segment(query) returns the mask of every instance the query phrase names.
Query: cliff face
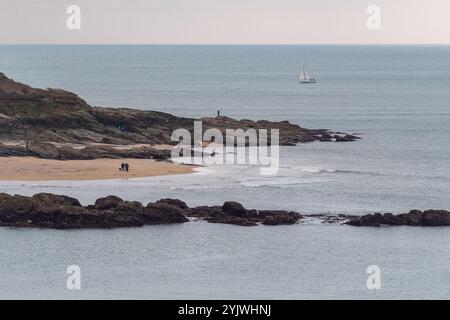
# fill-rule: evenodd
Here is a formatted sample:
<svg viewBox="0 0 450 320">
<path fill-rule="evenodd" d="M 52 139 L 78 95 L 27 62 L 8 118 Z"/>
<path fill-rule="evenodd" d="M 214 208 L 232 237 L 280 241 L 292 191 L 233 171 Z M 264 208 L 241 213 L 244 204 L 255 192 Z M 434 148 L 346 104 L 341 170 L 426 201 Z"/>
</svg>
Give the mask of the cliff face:
<svg viewBox="0 0 450 320">
<path fill-rule="evenodd" d="M 0 73 L 0 155 L 32 155 L 60 159 L 68 159 L 124 156 L 123 149 L 119 155 L 117 150 L 108 149 L 108 146 L 144 144 L 171 144 L 171 134 L 175 129 L 182 128 L 192 131 L 195 119 L 174 116 L 166 113 L 153 111 L 144 111 L 122 108 L 92 107 L 74 93 L 58 89 L 37 89 L 15 81 Z M 233 129 L 265 129 L 276 128 L 280 129 L 280 145 L 287 145 L 315 141 L 341 141 L 354 140 L 353 135 L 341 140 L 342 136 L 334 136 L 326 130 L 314 130 L 302 128 L 286 121 L 281 122 L 238 120 L 224 117 L 203 118 L 203 129 L 217 128 L 223 131 L 228 128 Z M 162 156 L 153 149 L 131 150 L 129 156 L 136 157 Z M 87 145 L 89 153 L 83 153 L 65 146 L 60 146 L 66 144 Z M 92 149 L 92 144 L 102 144 L 98 149 Z"/>
<path fill-rule="evenodd" d="M 25 140 L 25 130 L 33 140 L 50 142 L 67 143 L 87 143 L 128 144 L 143 143 L 154 144 L 170 142 L 170 134 L 175 128 L 192 126 L 193 120 L 174 116 L 159 112 L 107 108 L 91 107 L 83 100 L 73 93 L 57 89 L 36 89 L 7 78 L 4 74 L 0 74 L 0 140 Z"/>
<path fill-rule="evenodd" d="M 87 103 L 76 95 L 70 92 L 58 89 L 37 89 L 15 81 L 9 78 L 4 74 L 0 72 L 0 111 L 4 114 L 13 116 L 17 115 L 34 114 L 48 112 L 58 109 L 61 110 L 65 108 L 69 110 L 78 110 L 88 107 Z"/>
</svg>

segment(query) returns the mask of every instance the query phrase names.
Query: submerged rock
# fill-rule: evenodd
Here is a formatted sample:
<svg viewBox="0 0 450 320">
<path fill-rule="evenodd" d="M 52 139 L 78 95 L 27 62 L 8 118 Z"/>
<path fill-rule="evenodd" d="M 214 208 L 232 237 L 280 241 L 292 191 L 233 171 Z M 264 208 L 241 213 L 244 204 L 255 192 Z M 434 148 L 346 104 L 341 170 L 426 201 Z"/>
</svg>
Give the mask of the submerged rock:
<svg viewBox="0 0 450 320">
<path fill-rule="evenodd" d="M 335 142 L 351 142 L 359 139 L 361 138 L 354 135 L 348 134 L 344 134 L 346 135 L 334 135 Z"/>
</svg>

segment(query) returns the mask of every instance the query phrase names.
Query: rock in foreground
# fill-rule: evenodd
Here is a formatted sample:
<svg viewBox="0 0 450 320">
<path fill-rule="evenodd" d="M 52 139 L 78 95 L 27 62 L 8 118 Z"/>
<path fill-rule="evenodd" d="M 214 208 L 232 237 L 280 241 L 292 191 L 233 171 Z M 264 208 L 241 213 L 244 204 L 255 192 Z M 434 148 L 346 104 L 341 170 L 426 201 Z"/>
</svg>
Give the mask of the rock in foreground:
<svg viewBox="0 0 450 320">
<path fill-rule="evenodd" d="M 246 226 L 252 226 L 260 223 L 268 225 L 295 224 L 301 217 L 299 213 L 284 211 L 273 211 L 265 210 L 261 211 L 245 209 L 242 205 L 236 202 L 227 202 L 221 207 L 203 207 L 189 208 L 183 201 L 176 199 L 161 199 L 154 203 L 150 203 L 145 206 L 136 201 L 127 201 L 115 196 L 109 196 L 97 199 L 94 205 L 82 206 L 78 200 L 70 197 L 46 193 L 40 193 L 30 197 L 0 193 L 0 226 L 53 228 L 59 229 L 98 228 L 103 229 L 125 227 L 139 227 L 145 225 L 182 223 L 190 221 L 187 216 L 199 218 L 214 223 L 225 223 Z"/>
<path fill-rule="evenodd" d="M 218 206 L 211 206 L 213 207 L 204 206 L 192 208 L 185 211 L 188 216 L 199 218 L 212 223 L 222 223 L 239 225 L 244 226 L 253 226 L 260 223 L 266 225 L 273 225 L 294 224 L 298 222 L 302 217 L 299 213 L 290 211 L 278 210 L 249 210 L 244 208 L 240 203 L 230 201 L 224 203 L 222 207 Z"/>
<path fill-rule="evenodd" d="M 5 194 L 0 194 L 0 226 L 27 227 L 34 227 L 64 229 L 96 228 L 138 227 L 148 224 L 166 224 L 187 222 L 188 220 L 176 207 L 169 208 L 163 213 L 151 209 L 152 203 L 145 207 L 140 202 L 132 202 L 126 201 L 114 196 L 110 196 L 98 199 L 94 205 L 86 206 L 81 206 L 77 199 L 46 193 L 42 193 L 29 197 L 16 195 L 12 196 Z"/>
<path fill-rule="evenodd" d="M 0 226 L 53 228 L 60 229 L 99 228 L 103 229 L 125 227 L 138 227 L 146 225 L 184 223 L 189 221 L 188 217 L 214 223 L 220 223 L 244 226 L 267 225 L 291 225 L 300 222 L 307 223 L 309 219 L 318 219 L 323 223 L 332 223 L 374 227 L 385 225 L 396 226 L 450 226 L 450 212 L 443 210 L 429 210 L 423 211 L 413 210 L 408 213 L 396 215 L 389 213 L 382 214 L 378 213 L 361 216 L 340 215 L 336 216 L 324 215 L 301 215 L 297 212 L 282 210 L 263 210 L 247 209 L 238 202 L 228 201 L 221 206 L 201 206 L 190 208 L 181 200 L 168 198 L 149 203 L 145 206 L 138 201 L 127 201 L 115 196 L 109 196 L 97 199 L 93 205 L 82 206 L 78 200 L 71 197 L 46 193 L 40 193 L 30 197 L 17 195 L 12 196 L 4 193 L 0 193 Z"/>
</svg>

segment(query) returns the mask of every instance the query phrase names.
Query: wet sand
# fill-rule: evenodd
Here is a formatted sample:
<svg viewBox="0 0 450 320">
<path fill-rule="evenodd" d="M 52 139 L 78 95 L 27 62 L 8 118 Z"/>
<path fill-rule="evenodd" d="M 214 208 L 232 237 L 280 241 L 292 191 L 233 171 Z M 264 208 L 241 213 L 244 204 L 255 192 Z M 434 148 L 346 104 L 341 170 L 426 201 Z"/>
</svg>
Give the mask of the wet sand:
<svg viewBox="0 0 450 320">
<path fill-rule="evenodd" d="M 180 165 L 162 161 L 158 161 L 147 159 L 106 159 L 84 160 L 52 160 L 29 157 L 0 157 L 0 180 L 21 181 L 71 180 L 92 180 L 115 179 L 124 179 L 176 174 L 183 174 L 192 173 L 194 166 Z M 118 169 L 123 161 L 128 163 L 130 167 L 129 172 L 123 172 Z"/>
</svg>

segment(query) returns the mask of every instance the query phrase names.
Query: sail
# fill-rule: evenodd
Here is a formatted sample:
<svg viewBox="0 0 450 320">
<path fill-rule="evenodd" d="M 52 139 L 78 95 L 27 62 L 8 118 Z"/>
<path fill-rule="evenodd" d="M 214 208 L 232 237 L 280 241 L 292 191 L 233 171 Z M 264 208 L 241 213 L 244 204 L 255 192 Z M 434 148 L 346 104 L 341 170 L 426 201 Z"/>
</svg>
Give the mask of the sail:
<svg viewBox="0 0 450 320">
<path fill-rule="evenodd" d="M 305 80 L 305 78 L 304 67 L 302 67 L 300 74 L 299 80 L 301 81 Z"/>
<path fill-rule="evenodd" d="M 308 71 L 306 67 L 304 66 L 303 65 L 300 75 L 300 80 L 302 81 L 306 80 L 310 80 L 310 76 Z"/>
</svg>

